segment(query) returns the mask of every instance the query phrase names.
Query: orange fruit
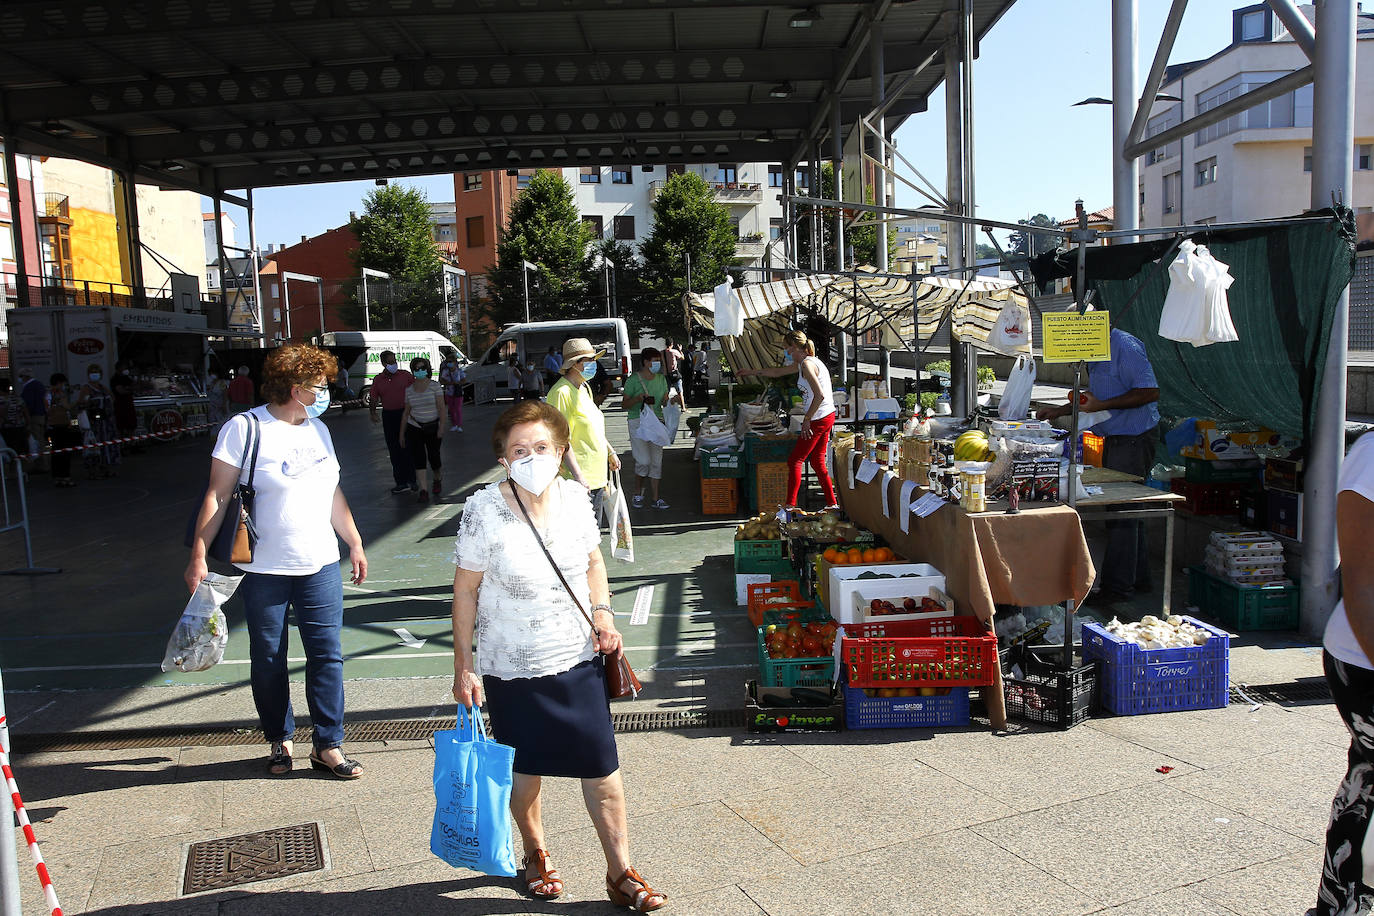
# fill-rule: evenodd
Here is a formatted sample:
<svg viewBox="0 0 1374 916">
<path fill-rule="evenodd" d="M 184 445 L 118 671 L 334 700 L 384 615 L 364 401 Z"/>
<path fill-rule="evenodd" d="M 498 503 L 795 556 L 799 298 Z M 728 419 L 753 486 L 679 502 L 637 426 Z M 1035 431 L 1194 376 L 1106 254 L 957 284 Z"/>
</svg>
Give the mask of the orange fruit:
<svg viewBox="0 0 1374 916">
<path fill-rule="evenodd" d="M 875 549 L 869 548 L 862 551 L 862 558 L 864 563 L 870 564 L 876 562 L 877 558 Z"/>
<path fill-rule="evenodd" d="M 863 562 L 863 552 L 857 548 L 850 548 L 847 553 L 847 559 L 849 564 L 857 564 Z"/>
<path fill-rule="evenodd" d="M 893 552 L 888 548 L 882 547 L 875 550 L 875 562 L 886 562 L 892 560 L 894 556 Z"/>
<path fill-rule="evenodd" d="M 836 561 L 837 551 L 833 548 L 829 548 L 824 551 L 823 556 L 826 561 L 834 564 Z"/>
</svg>

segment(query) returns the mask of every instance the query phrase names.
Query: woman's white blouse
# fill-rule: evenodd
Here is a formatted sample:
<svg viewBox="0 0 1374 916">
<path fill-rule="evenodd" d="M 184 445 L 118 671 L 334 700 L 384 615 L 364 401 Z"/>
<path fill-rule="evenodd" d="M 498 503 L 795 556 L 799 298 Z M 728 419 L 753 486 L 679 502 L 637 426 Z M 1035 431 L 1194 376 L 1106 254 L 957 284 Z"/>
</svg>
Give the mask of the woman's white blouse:
<svg viewBox="0 0 1374 916">
<path fill-rule="evenodd" d="M 595 656 L 590 627 L 569 597 L 523 516 L 509 506 L 498 487 L 509 489 L 504 481 L 481 489 L 466 499 L 452 561 L 462 569 L 484 573 L 478 592 L 475 637 L 476 673 L 505 679 L 541 677 L 561 673 Z M 599 548 L 601 539 L 587 490 L 573 480 L 555 479 L 556 492 L 546 517 L 549 526 L 539 533 L 587 613 L 591 606 L 587 576 L 591 551 Z"/>
</svg>

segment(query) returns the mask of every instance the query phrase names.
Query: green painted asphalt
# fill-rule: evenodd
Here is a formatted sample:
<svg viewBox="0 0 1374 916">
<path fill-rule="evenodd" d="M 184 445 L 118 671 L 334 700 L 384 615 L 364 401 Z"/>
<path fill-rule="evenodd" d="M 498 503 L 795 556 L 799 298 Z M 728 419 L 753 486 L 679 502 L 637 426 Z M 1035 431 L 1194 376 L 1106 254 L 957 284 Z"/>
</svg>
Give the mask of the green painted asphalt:
<svg viewBox="0 0 1374 916">
<path fill-rule="evenodd" d="M 232 632 L 224 661 L 205 673 L 160 672 L 166 640 L 185 603 L 183 532 L 204 485 L 211 440 L 202 437 L 127 454 L 117 479 L 87 482 L 77 466 L 77 488 L 56 490 L 47 476 L 32 477 L 27 488 L 36 566 L 62 567 L 56 575 L 0 577 L 0 657 L 6 690 L 105 688 L 183 684 L 244 684 L 249 676 L 242 610 L 235 599 L 226 608 Z M 441 501 L 419 504 L 410 496 L 390 496 L 391 471 L 380 431 L 361 410 L 328 418 L 343 470 L 342 483 L 364 537 L 371 572 L 362 587 L 345 583 L 343 644 L 347 679 L 451 676 L 452 635 L 449 620 L 453 541 L 466 495 L 502 476 L 490 450 L 489 429 L 507 403 L 466 409 L 465 431 L 444 436 L 445 489 Z M 689 444 L 681 440 L 665 452 L 662 494 L 671 510 L 632 510 L 636 556 L 633 564 L 614 560 L 603 541 L 614 596 L 612 602 L 633 665 L 647 683 L 659 672 L 740 668 L 741 681 L 755 661 L 753 630 L 734 601 L 732 538 L 735 520 L 701 515 L 697 475 Z M 22 537 L 14 532 L 0 534 L 0 568 L 23 566 Z M 629 450 L 624 411 L 607 410 L 607 431 L 627 462 Z M 654 588 L 647 620 L 633 625 L 630 617 L 639 588 Z M 303 653 L 292 629 L 292 677 L 303 677 Z M 396 629 L 405 629 L 420 646 L 406 646 Z"/>
</svg>

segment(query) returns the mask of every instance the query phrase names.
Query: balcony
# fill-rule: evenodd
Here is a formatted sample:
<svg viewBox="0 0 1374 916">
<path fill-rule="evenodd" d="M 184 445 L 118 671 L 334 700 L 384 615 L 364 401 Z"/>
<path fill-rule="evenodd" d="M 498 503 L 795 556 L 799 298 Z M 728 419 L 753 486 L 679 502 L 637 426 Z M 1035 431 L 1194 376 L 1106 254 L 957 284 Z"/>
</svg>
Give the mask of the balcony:
<svg viewBox="0 0 1374 916">
<path fill-rule="evenodd" d="M 49 192 L 44 194 L 43 217 L 60 219 L 70 221 L 69 198 L 66 194 Z"/>
<path fill-rule="evenodd" d="M 758 260 L 762 258 L 768 243 L 766 238 L 760 233 L 755 233 L 750 235 L 740 236 L 737 240 L 734 257 L 738 260 Z"/>
<path fill-rule="evenodd" d="M 715 202 L 729 206 L 752 206 L 761 205 L 764 200 L 763 186 L 758 183 L 744 182 L 708 182 L 713 192 L 713 198 Z M 649 184 L 650 201 L 656 199 L 666 183 L 664 180 L 655 180 Z"/>
</svg>

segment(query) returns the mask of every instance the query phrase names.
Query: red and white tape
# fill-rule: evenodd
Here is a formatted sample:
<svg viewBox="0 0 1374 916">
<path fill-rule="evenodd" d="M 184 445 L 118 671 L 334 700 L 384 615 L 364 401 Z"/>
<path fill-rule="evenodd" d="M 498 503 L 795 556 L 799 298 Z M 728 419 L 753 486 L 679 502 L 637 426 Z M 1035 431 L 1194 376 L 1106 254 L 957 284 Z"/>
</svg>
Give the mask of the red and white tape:
<svg viewBox="0 0 1374 916">
<path fill-rule="evenodd" d="M 11 797 L 15 815 L 22 829 L 42 887 L 44 896 L 52 916 L 62 916 L 62 911 L 54 888 L 12 773 L 7 748 L 0 745 L 0 769 Z M 5 717 L 0 714 L 0 724 L 5 723 Z"/>
</svg>

